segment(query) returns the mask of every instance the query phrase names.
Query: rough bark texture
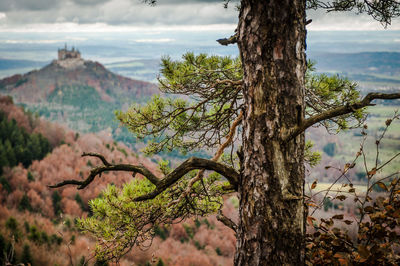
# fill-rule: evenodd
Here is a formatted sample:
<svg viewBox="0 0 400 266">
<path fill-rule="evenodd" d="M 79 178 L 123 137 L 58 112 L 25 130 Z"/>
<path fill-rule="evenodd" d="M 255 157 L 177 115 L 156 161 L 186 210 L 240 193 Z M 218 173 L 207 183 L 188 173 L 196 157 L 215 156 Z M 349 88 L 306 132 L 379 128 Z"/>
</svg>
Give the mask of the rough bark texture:
<svg viewBox="0 0 400 266">
<path fill-rule="evenodd" d="M 305 230 L 303 196 L 304 174 L 304 133 L 287 142 L 282 141 L 287 129 L 300 124 L 304 116 L 304 75 L 306 67 L 305 52 L 305 0 L 268 0 L 250 1 L 242 0 L 238 28 L 238 43 L 244 70 L 244 86 L 245 108 L 243 139 L 244 162 L 239 184 L 240 207 L 237 234 L 237 250 L 235 258 L 235 265 L 300 265 L 304 263 L 304 234 Z"/>
</svg>

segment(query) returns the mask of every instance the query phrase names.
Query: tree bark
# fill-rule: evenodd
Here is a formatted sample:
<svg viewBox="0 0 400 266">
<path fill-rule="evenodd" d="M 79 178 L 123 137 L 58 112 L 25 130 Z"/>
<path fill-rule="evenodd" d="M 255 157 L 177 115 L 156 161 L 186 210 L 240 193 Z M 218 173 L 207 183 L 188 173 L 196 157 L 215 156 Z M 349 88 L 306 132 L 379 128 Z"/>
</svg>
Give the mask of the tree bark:
<svg viewBox="0 0 400 266">
<path fill-rule="evenodd" d="M 237 231 L 237 248 L 235 258 L 235 265 L 304 265 L 305 248 L 304 244 L 305 220 L 303 200 L 304 184 L 304 133 L 287 142 L 283 140 L 289 128 L 301 124 L 304 118 L 304 79 L 306 67 L 305 50 L 306 24 L 305 0 L 276 0 L 252 1 L 242 0 L 238 28 L 238 43 L 244 71 L 244 79 L 243 90 L 245 102 L 245 108 L 243 124 L 243 167 L 239 182 L 238 189 L 240 199 L 239 220 Z"/>
</svg>

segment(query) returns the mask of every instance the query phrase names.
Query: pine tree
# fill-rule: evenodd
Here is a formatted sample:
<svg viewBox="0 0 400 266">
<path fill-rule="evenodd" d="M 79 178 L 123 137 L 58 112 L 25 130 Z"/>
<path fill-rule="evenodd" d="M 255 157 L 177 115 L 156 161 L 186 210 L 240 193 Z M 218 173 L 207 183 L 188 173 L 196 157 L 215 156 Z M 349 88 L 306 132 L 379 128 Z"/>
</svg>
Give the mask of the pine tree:
<svg viewBox="0 0 400 266">
<path fill-rule="evenodd" d="M 23 249 L 21 256 L 21 257 L 20 261 L 26 265 L 29 263 L 31 264 L 29 265 L 34 265 L 32 256 L 30 250 L 30 246 L 28 244 L 24 244 Z"/>
<path fill-rule="evenodd" d="M 240 4 L 239 21 L 236 34 L 223 43 L 237 43 L 241 60 L 214 57 L 186 55 L 182 63 L 164 59 L 160 89 L 164 92 L 192 97 L 192 102 L 174 98 L 166 99 L 157 96 L 146 106 L 134 106 L 127 113 L 118 113 L 118 118 L 140 138 L 152 137 L 153 141 L 147 145 L 146 151 L 150 153 L 179 149 L 185 152 L 200 147 L 217 148 L 218 152 L 212 160 L 194 157 L 187 160 L 173 170 L 167 170 L 161 180 L 143 166 L 110 164 L 101 154 L 85 154 L 102 159 L 103 166 L 95 168 L 86 180 L 68 180 L 54 186 L 75 185 L 82 189 L 89 185 L 97 175 L 110 170 L 126 171 L 142 174 L 146 179 L 128 184 L 121 190 L 111 185 L 104 193 L 104 198 L 91 201 L 94 216 L 80 222 L 82 228 L 95 234 L 99 239 L 98 255 L 103 258 L 116 259 L 123 253 L 118 247 L 125 246 L 129 249 L 150 233 L 149 228 L 195 215 L 214 213 L 221 209 L 223 193 L 237 191 L 239 198 L 239 221 L 237 225 L 219 212 L 217 218 L 236 232 L 237 241 L 234 265 L 304 265 L 305 261 L 304 152 L 305 148 L 304 131 L 314 125 L 334 125 L 340 129 L 347 126 L 343 121 L 360 119 L 363 109 L 376 99 L 399 99 L 400 93 L 370 93 L 363 98 L 358 95 L 347 95 L 346 90 L 328 91 L 328 102 L 316 87 L 306 87 L 306 8 L 323 8 L 329 11 L 347 11 L 366 12 L 384 24 L 390 23 L 390 19 L 400 15 L 400 4 L 396 1 L 321 1 L 317 0 L 267 1 L 241 0 Z M 232 144 L 231 132 L 234 136 L 239 123 L 242 130 L 236 163 L 218 161 L 226 146 Z M 312 103 L 328 103 L 321 110 Z M 343 95 L 348 97 L 338 103 L 335 98 Z M 353 86 L 344 82 L 349 90 L 355 91 Z M 205 176 L 205 169 L 216 173 Z M 145 1 L 153 4 L 157 1 Z"/>
<path fill-rule="evenodd" d="M 5 153 L 7 157 L 7 161 L 9 162 L 9 166 L 12 166 L 10 167 L 17 165 L 17 160 L 15 155 L 14 150 L 12 147 L 12 145 L 9 139 L 7 139 L 6 141 L 5 139 L 4 147 Z"/>
<path fill-rule="evenodd" d="M 62 212 L 61 200 L 61 196 L 58 191 L 54 191 L 52 194 L 52 201 L 53 205 L 54 213 L 56 216 L 60 215 Z"/>
<path fill-rule="evenodd" d="M 33 209 L 30 203 L 30 201 L 29 197 L 25 194 L 24 194 L 18 206 L 18 210 L 20 211 L 24 211 L 27 210 L 31 212 L 32 210 L 33 212 Z"/>
<path fill-rule="evenodd" d="M 1 139 L 0 141 L 0 175 L 1 175 L 3 171 L 3 167 L 7 166 L 11 165 L 10 164 L 7 157 L 4 145 L 3 146 Z"/>
</svg>

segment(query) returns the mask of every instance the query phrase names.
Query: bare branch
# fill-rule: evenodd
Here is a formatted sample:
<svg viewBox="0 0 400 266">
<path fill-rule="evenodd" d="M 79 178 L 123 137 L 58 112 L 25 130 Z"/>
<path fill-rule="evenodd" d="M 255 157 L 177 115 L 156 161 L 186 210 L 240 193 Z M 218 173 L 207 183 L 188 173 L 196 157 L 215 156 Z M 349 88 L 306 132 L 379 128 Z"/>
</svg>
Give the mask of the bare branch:
<svg viewBox="0 0 400 266">
<path fill-rule="evenodd" d="M 223 214 L 221 210 L 219 210 L 217 216 L 216 215 L 217 220 L 221 222 L 226 226 L 232 229 L 236 234 L 237 230 L 237 225 L 230 219 Z"/>
<path fill-rule="evenodd" d="M 88 157 L 90 156 L 99 158 L 103 163 L 106 166 L 110 166 L 111 164 L 106 160 L 104 156 L 100 154 L 94 153 L 88 152 L 90 153 L 84 153 L 80 156 L 84 157 Z"/>
<path fill-rule="evenodd" d="M 360 101 L 347 105 L 328 110 L 319 114 L 313 116 L 305 120 L 299 125 L 295 126 L 291 128 L 287 131 L 286 135 L 283 136 L 283 141 L 288 141 L 294 138 L 306 130 L 306 129 L 319 122 L 339 116 L 351 113 L 357 110 L 367 106 L 371 106 L 375 105 L 370 103 L 376 99 L 400 99 L 400 93 L 393 93 L 389 94 L 383 93 L 369 93 Z"/>
<path fill-rule="evenodd" d="M 89 156 L 96 157 L 101 159 L 104 165 L 99 167 L 93 168 L 90 172 L 89 176 L 83 181 L 75 180 L 66 180 L 57 184 L 53 185 L 49 185 L 50 188 L 56 188 L 61 187 L 67 185 L 74 185 L 78 186 L 78 189 L 83 189 L 89 185 L 94 180 L 97 175 L 101 175 L 103 172 L 112 171 L 123 171 L 136 173 L 140 173 L 152 183 L 155 185 L 159 184 L 160 179 L 155 176 L 152 172 L 142 165 L 136 166 L 128 164 L 112 164 L 108 163 L 104 156 L 96 153 L 83 153 L 81 157 Z"/>
</svg>

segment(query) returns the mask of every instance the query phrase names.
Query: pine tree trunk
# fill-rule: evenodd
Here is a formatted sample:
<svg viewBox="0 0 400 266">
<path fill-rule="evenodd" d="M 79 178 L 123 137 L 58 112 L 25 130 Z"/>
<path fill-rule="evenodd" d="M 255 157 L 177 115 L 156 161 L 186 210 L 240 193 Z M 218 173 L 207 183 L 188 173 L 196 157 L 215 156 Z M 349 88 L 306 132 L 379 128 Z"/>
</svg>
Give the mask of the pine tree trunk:
<svg viewBox="0 0 400 266">
<path fill-rule="evenodd" d="M 304 78 L 306 66 L 305 53 L 305 0 L 268 0 L 250 1 L 242 0 L 238 28 L 238 43 L 244 70 L 244 83 L 245 111 L 243 137 L 243 151 L 244 159 L 239 188 L 240 206 L 235 265 L 304 265 L 304 235 L 305 231 L 303 198 L 304 176 L 304 138 L 303 134 L 288 142 L 281 141 L 286 129 L 301 122 L 304 116 Z"/>
</svg>

